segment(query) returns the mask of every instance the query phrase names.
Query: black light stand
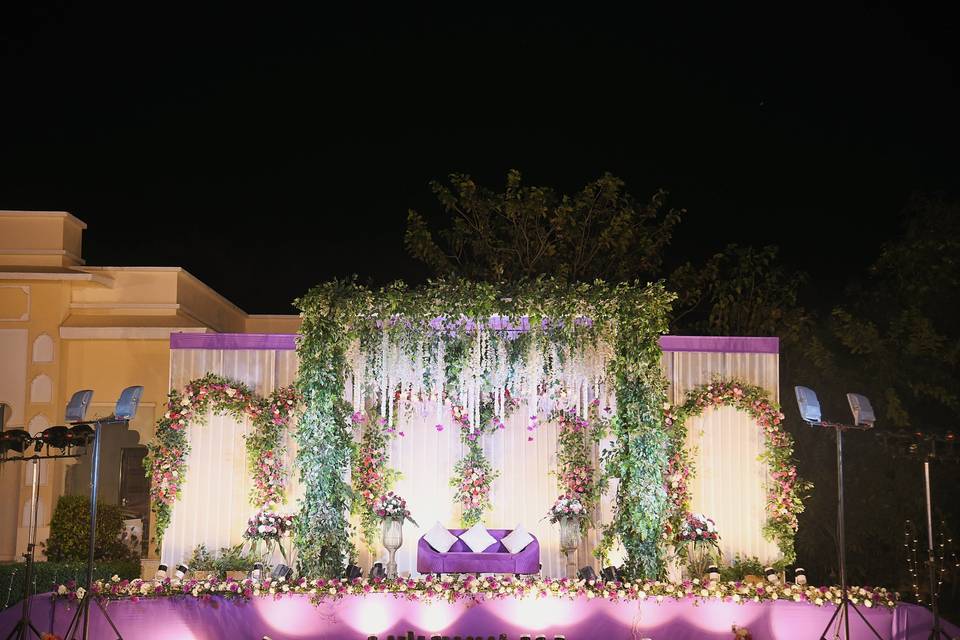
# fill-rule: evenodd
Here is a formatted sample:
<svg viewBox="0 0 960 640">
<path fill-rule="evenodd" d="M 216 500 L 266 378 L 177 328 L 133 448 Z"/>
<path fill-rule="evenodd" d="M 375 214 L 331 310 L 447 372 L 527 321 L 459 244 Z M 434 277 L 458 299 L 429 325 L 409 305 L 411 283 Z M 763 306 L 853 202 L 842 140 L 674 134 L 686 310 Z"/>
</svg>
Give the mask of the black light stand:
<svg viewBox="0 0 960 640">
<path fill-rule="evenodd" d="M 856 612 L 865 624 L 878 639 L 882 640 L 882 636 L 877 631 L 869 622 L 864 615 L 850 599 L 846 579 L 845 530 L 844 510 L 845 512 L 842 450 L 843 432 L 848 429 L 865 430 L 870 427 L 854 427 L 847 425 L 821 422 L 819 426 L 835 429 L 836 436 L 836 452 L 838 497 L 837 523 L 839 566 L 841 589 L 841 602 L 828 622 L 820 636 L 820 640 L 827 640 L 827 634 L 836 619 L 838 628 L 834 636 L 835 640 L 841 637 L 839 631 L 842 624 L 844 631 L 845 640 L 850 640 L 850 609 Z"/>
<path fill-rule="evenodd" d="M 850 599 L 846 579 L 846 572 L 843 463 L 843 432 L 849 430 L 867 431 L 873 427 L 873 411 L 866 397 L 848 393 L 848 399 L 854 414 L 856 425 L 847 425 L 823 421 L 821 417 L 820 405 L 815 393 L 810 389 L 797 386 L 795 390 L 802 419 L 810 425 L 834 429 L 836 437 L 837 492 L 837 524 L 839 568 L 841 587 L 841 601 L 820 635 L 820 640 L 827 640 L 827 635 L 836 620 L 837 624 L 833 639 L 837 640 L 841 637 L 840 628 L 844 630 L 843 639 L 850 640 L 850 609 L 854 610 L 878 640 L 883 640 L 882 637 Z"/>
<path fill-rule="evenodd" d="M 88 640 L 91 601 L 95 603 L 115 633 L 117 640 L 123 640 L 122 636 L 107 612 L 102 602 L 93 595 L 93 574 L 96 538 L 96 519 L 99 476 L 100 438 L 102 427 L 107 425 L 128 423 L 136 413 L 143 390 L 143 386 L 133 386 L 124 390 L 116 405 L 114 415 L 91 423 L 95 426 L 92 437 L 90 516 L 90 527 L 88 547 L 88 557 L 86 579 L 86 591 L 64 635 L 65 640 L 76 639 L 79 632 L 83 640 Z"/>
<path fill-rule="evenodd" d="M 36 533 L 38 524 L 40 461 L 47 459 L 74 458 L 80 457 L 83 453 L 51 455 L 49 445 L 44 455 L 40 455 L 44 445 L 43 436 L 31 437 L 29 433 L 22 430 L 12 430 L 4 434 L 0 433 L 0 440 L 2 455 L 0 463 L 29 461 L 33 463 L 30 516 L 26 551 L 22 554 L 25 562 L 25 572 L 20 619 L 4 640 L 29 640 L 31 632 L 38 640 L 43 636 L 32 623 L 30 611 L 32 602 L 30 590 L 33 574 L 34 557 L 36 545 Z M 66 413 L 66 421 L 82 421 L 93 393 L 87 389 L 74 394 L 67 406 Z M 5 454 L 11 450 L 19 452 L 20 457 L 8 458 Z M 69 447 L 65 445 L 61 450 L 65 450 Z M 60 426 L 53 429 L 65 429 Z M 34 451 L 28 451 L 32 445 Z M 24 456 L 28 452 L 33 455 Z"/>
<path fill-rule="evenodd" d="M 944 438 L 919 433 L 911 434 L 895 434 L 885 433 L 879 435 L 886 445 L 888 439 L 909 441 L 905 456 L 915 459 L 919 456 L 923 457 L 924 492 L 927 526 L 927 562 L 931 609 L 933 624 L 928 640 L 937 640 L 943 638 L 950 640 L 949 634 L 942 629 L 939 611 L 939 580 L 936 575 L 937 571 L 932 521 L 932 507 L 930 473 L 930 462 L 938 458 L 956 461 L 955 438 L 951 433 Z M 938 454 L 937 447 L 938 442 L 948 447 L 948 454 L 945 456 Z"/>
<path fill-rule="evenodd" d="M 103 425 L 123 421 L 105 420 L 96 422 L 92 439 L 91 476 L 90 517 L 90 531 L 88 543 L 88 555 L 86 573 L 86 590 L 84 597 L 80 599 L 78 607 L 64 635 L 65 640 L 76 638 L 76 634 L 80 632 L 82 623 L 82 640 L 87 640 L 89 627 L 89 610 L 91 602 L 96 603 L 113 630 L 118 640 L 123 639 L 103 605 L 93 594 L 93 573 L 96 537 L 96 519 L 99 476 L 100 431 Z"/>
<path fill-rule="evenodd" d="M 33 463 L 33 474 L 31 496 L 31 508 L 28 535 L 28 542 L 26 551 L 23 555 L 25 563 L 24 591 L 22 602 L 21 618 L 5 639 L 25 640 L 30 637 L 28 633 L 32 632 L 37 638 L 42 638 L 41 634 L 32 623 L 30 616 L 31 600 L 29 591 L 33 572 L 34 554 L 36 535 L 39 485 L 39 459 L 34 458 Z"/>
</svg>

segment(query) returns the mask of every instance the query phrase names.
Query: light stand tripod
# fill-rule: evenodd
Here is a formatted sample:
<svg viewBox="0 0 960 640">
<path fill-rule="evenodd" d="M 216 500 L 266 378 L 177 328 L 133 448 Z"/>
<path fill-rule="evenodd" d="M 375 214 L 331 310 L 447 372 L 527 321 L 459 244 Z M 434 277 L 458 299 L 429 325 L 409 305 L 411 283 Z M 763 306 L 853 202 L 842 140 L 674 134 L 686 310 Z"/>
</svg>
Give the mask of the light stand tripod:
<svg viewBox="0 0 960 640">
<path fill-rule="evenodd" d="M 96 520 L 99 477 L 100 439 L 103 426 L 111 424 L 121 424 L 128 423 L 136 413 L 143 390 L 142 385 L 125 388 L 117 402 L 114 415 L 91 423 L 95 426 L 92 435 L 90 519 L 86 581 L 86 591 L 64 635 L 65 640 L 75 639 L 80 632 L 83 640 L 88 640 L 91 602 L 95 602 L 115 634 L 117 640 L 123 640 L 122 636 L 107 612 L 102 602 L 94 596 L 93 589 L 94 584 L 93 575 L 96 541 Z"/>
<path fill-rule="evenodd" d="M 93 573 L 96 538 L 96 518 L 99 477 L 100 434 L 103 425 L 112 422 L 123 422 L 114 420 L 96 421 L 92 444 L 91 471 L 90 523 L 86 577 L 86 590 L 84 597 L 80 599 L 78 607 L 64 635 L 65 640 L 76 637 L 81 628 L 82 620 L 82 640 L 87 640 L 89 627 L 89 611 L 91 602 L 96 603 L 113 630 L 118 640 L 122 640 L 122 636 L 113 622 L 102 603 L 93 595 Z"/>
<path fill-rule="evenodd" d="M 31 632 L 38 639 L 42 638 L 41 634 L 33 624 L 30 617 L 31 601 L 31 585 L 33 577 L 34 557 L 38 524 L 40 460 L 79 457 L 81 453 L 71 453 L 51 455 L 50 445 L 65 451 L 75 445 L 70 438 L 70 431 L 65 426 L 50 427 L 37 437 L 22 429 L 14 429 L 4 432 L 0 430 L 0 463 L 32 461 L 33 466 L 30 513 L 27 547 L 23 557 L 25 561 L 25 575 L 22 599 L 21 618 L 4 640 L 28 640 Z M 82 421 L 93 394 L 90 390 L 75 392 L 68 404 L 65 412 L 67 421 Z M 21 453 L 19 457 L 8 458 L 6 454 L 10 451 Z M 46 442 L 47 452 L 40 454 Z"/>
<path fill-rule="evenodd" d="M 839 568 L 841 588 L 841 601 L 820 636 L 820 640 L 827 640 L 827 634 L 836 619 L 837 623 L 834 639 L 840 639 L 840 627 L 843 626 L 845 640 L 850 640 L 850 609 L 857 613 L 864 623 L 879 640 L 883 640 L 881 636 L 855 604 L 850 600 L 846 578 L 845 529 L 844 510 L 843 451 L 842 447 L 844 431 L 849 429 L 864 430 L 871 427 L 852 426 L 823 422 L 818 425 L 836 430 L 836 455 L 838 492 L 837 497 L 838 504 L 837 521 Z"/>
<path fill-rule="evenodd" d="M 31 632 L 39 639 L 41 634 L 32 623 L 30 616 L 31 601 L 30 588 L 33 573 L 34 553 L 35 548 L 39 497 L 39 458 L 33 457 L 33 465 L 30 518 L 29 524 L 27 549 L 23 556 L 25 563 L 25 573 L 21 617 L 17 624 L 7 636 L 5 640 L 26 640 Z"/>
<path fill-rule="evenodd" d="M 938 603 L 939 597 L 939 592 L 936 575 L 934 544 L 932 522 L 932 507 L 930 483 L 930 460 L 934 454 L 933 450 L 924 460 L 924 475 L 928 540 L 928 568 L 931 610 L 933 618 L 933 627 L 928 638 L 934 640 L 938 640 L 942 637 L 950 640 L 949 635 L 941 628 Z"/>
<path fill-rule="evenodd" d="M 795 393 L 801 418 L 810 425 L 834 429 L 836 437 L 837 494 L 838 507 L 837 518 L 838 553 L 841 593 L 841 601 L 820 635 L 820 640 L 827 640 L 827 634 L 836 619 L 837 624 L 833 639 L 839 640 L 841 627 L 844 631 L 844 640 L 850 640 L 850 609 L 854 610 L 878 640 L 883 640 L 881 636 L 851 600 L 849 596 L 846 578 L 844 481 L 843 480 L 843 432 L 849 430 L 865 431 L 872 428 L 875 420 L 873 409 L 868 399 L 860 394 L 847 393 L 847 397 L 854 419 L 854 425 L 847 425 L 823 421 L 819 401 L 815 392 L 807 387 L 795 386 Z"/>
</svg>

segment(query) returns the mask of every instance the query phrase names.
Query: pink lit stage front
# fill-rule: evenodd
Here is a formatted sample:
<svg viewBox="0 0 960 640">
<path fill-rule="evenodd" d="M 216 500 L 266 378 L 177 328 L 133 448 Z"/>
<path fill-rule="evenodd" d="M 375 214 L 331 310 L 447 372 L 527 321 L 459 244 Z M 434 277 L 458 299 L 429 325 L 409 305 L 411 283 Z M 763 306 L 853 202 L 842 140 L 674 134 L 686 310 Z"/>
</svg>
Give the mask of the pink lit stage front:
<svg viewBox="0 0 960 640">
<path fill-rule="evenodd" d="M 429 637 L 433 634 L 486 636 L 506 633 L 512 640 L 523 634 L 565 635 L 569 639 L 601 638 L 605 640 L 649 638 L 656 640 L 732 639 L 732 624 L 747 628 L 755 639 L 817 640 L 835 608 L 786 601 L 738 604 L 713 601 L 614 602 L 584 597 L 572 600 L 555 598 L 482 600 L 477 602 L 433 603 L 412 602 L 387 594 L 369 594 L 313 605 L 307 596 L 296 595 L 275 599 L 264 597 L 245 601 L 214 596 L 207 599 L 179 597 L 111 601 L 106 608 L 126 640 L 185 640 L 244 639 L 259 640 L 263 638 L 299 640 L 364 639 L 371 635 L 405 634 L 409 630 Z M 885 640 L 926 640 L 931 629 L 931 616 L 927 610 L 912 604 L 899 604 L 892 610 L 884 608 L 860 609 Z M 50 629 L 62 635 L 76 606 L 47 596 L 35 596 L 31 617 L 41 632 Z M 115 639 L 98 609 L 91 612 L 92 639 Z M 9 633 L 21 613 L 17 606 L 0 613 L 0 638 Z M 856 615 L 852 613 L 851 638 L 874 638 Z M 960 633 L 960 628 L 947 624 L 945 628 L 952 638 Z"/>
</svg>

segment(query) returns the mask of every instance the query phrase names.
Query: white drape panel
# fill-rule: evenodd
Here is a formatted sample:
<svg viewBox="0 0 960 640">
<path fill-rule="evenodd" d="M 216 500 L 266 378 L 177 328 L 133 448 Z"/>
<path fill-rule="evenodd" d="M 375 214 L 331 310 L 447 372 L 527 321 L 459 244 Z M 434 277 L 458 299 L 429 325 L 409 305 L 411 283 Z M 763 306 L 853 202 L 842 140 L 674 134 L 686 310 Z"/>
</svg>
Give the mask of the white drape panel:
<svg viewBox="0 0 960 640">
<path fill-rule="evenodd" d="M 779 550 L 775 544 L 763 538 L 762 529 L 766 519 L 765 506 L 769 475 L 767 465 L 758 461 L 757 457 L 764 451 L 764 437 L 762 431 L 748 414 L 731 407 L 708 408 L 701 417 L 690 419 L 688 423 L 687 444 L 696 468 L 696 474 L 691 485 L 693 513 L 702 513 L 715 521 L 721 536 L 720 548 L 725 558 L 732 559 L 736 553 L 757 557 L 765 564 L 779 559 Z"/>
<path fill-rule="evenodd" d="M 761 432 L 746 415 L 730 409 L 711 410 L 688 424 L 691 443 L 699 447 L 693 495 L 694 508 L 717 520 L 723 540 L 723 552 L 729 558 L 735 553 L 757 556 L 766 563 L 779 557 L 776 547 L 762 538 L 767 468 L 755 459 L 762 450 Z M 181 500 L 174 506 L 172 523 L 165 536 L 162 557 L 168 563 L 178 562 L 202 542 L 212 549 L 241 542 L 243 528 L 252 510 L 247 501 L 249 486 L 242 435 L 250 425 L 227 418 L 212 418 L 206 427 L 190 428 L 188 436 L 193 447 Z M 526 408 L 521 405 L 498 434 L 485 437 L 484 452 L 500 475 L 493 485 L 493 509 L 483 521 L 489 528 L 511 528 L 521 522 L 540 540 L 543 575 L 560 576 L 564 572 L 559 549 L 559 530 L 542 518 L 558 494 L 556 472 L 556 425 L 544 423 L 538 428 L 533 442 L 528 442 Z M 392 441 L 389 464 L 403 474 L 395 490 L 406 498 L 420 528 L 407 523 L 404 528 L 404 543 L 398 553 L 399 571 L 415 572 L 417 539 L 437 521 L 452 528 L 458 526 L 460 512 L 448 482 L 454 466 L 464 452 L 446 407 L 443 420 L 444 430 L 437 432 L 435 415 L 402 417 L 400 428 L 406 435 Z M 262 396 L 295 380 L 297 361 L 294 351 L 177 349 L 171 351 L 171 388 L 180 388 L 187 382 L 211 372 L 244 381 Z M 716 376 L 739 379 L 766 388 L 778 400 L 778 356 L 774 354 L 749 354 L 666 352 L 662 362 L 673 402 L 678 402 L 689 389 Z M 288 435 L 289 503 L 284 509 L 295 513 L 302 490 L 295 461 L 296 448 L 292 429 Z M 591 553 L 599 536 L 592 530 L 579 551 L 578 566 L 594 563 Z M 379 543 L 372 558 L 357 538 L 361 566 L 365 568 L 385 553 Z M 609 521 L 615 484 L 602 500 L 597 522 Z"/>
<path fill-rule="evenodd" d="M 777 546 L 763 537 L 762 528 L 766 519 L 766 493 L 770 483 L 769 468 L 756 458 L 764 451 L 764 438 L 761 430 L 748 414 L 729 407 L 707 408 L 701 416 L 688 421 L 687 446 L 694 454 L 696 474 L 691 486 L 693 511 L 711 517 L 716 521 L 721 537 L 721 550 L 728 561 L 736 554 L 758 557 L 762 563 L 770 563 L 782 557 Z M 672 402 L 681 403 L 689 390 L 718 376 L 724 379 L 734 378 L 765 388 L 774 400 L 779 400 L 778 371 L 779 359 L 776 354 L 678 352 L 663 354 L 664 370 L 671 385 Z"/>
<path fill-rule="evenodd" d="M 564 571 L 559 548 L 559 528 L 543 518 L 559 493 L 556 474 L 557 426 L 551 423 L 544 423 L 539 426 L 532 442 L 528 441 L 526 407 L 520 406 L 507 421 L 505 429 L 484 437 L 483 449 L 492 466 L 500 474 L 493 484 L 491 497 L 494 508 L 485 515 L 483 522 L 488 528 L 512 529 L 520 523 L 540 541 L 543 575 L 560 577 Z M 459 528 L 461 509 L 453 500 L 455 490 L 448 485 L 454 466 L 465 452 L 457 430 L 451 423 L 448 404 L 443 418 L 444 430 L 437 432 L 435 415 L 403 417 L 399 428 L 406 435 L 392 440 L 389 465 L 403 474 L 394 490 L 405 498 L 419 527 L 408 522 L 404 527 L 404 542 L 397 554 L 398 571 L 415 573 L 417 540 L 438 521 L 449 528 Z M 361 548 L 360 564 L 365 567 L 386 556 L 379 538 L 373 557 L 366 548 Z M 590 534 L 581 551 L 583 563 L 589 562 L 589 553 L 595 544 L 595 535 Z"/>
<path fill-rule="evenodd" d="M 161 559 L 168 564 L 178 563 L 189 556 L 197 544 L 204 543 L 211 551 L 241 543 L 247 519 L 255 512 L 248 499 L 252 483 L 247 468 L 244 436 L 250 428 L 249 420 L 245 419 L 239 422 L 228 416 L 209 416 L 206 426 L 191 425 L 186 432 L 192 450 L 187 460 L 188 467 L 181 498 L 173 507 L 170 525 L 164 536 Z M 171 388 L 180 389 L 187 383 L 211 372 L 246 383 L 258 394 L 267 395 L 279 386 L 290 384 L 296 376 L 296 357 L 294 352 L 262 350 L 171 350 Z M 287 452 L 288 469 L 295 469 L 292 458 L 293 452 Z"/>
</svg>

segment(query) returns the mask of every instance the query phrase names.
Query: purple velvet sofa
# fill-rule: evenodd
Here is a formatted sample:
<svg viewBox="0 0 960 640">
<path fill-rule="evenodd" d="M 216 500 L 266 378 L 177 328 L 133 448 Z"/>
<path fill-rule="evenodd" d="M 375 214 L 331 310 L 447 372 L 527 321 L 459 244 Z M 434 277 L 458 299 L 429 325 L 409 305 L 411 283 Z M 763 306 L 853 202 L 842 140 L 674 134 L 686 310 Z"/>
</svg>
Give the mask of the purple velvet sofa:
<svg viewBox="0 0 960 640">
<path fill-rule="evenodd" d="M 516 554 L 509 553 L 500 541 L 512 530 L 488 529 L 489 534 L 498 541 L 479 553 L 472 552 L 463 541 L 458 539 L 447 553 L 439 553 L 430 546 L 422 536 L 419 540 L 417 555 L 417 571 L 423 574 L 462 573 L 538 574 L 540 570 L 540 550 L 538 540 L 534 536 L 532 542 L 520 552 Z M 465 529 L 449 529 L 453 535 L 458 536 L 463 533 Z"/>
</svg>

